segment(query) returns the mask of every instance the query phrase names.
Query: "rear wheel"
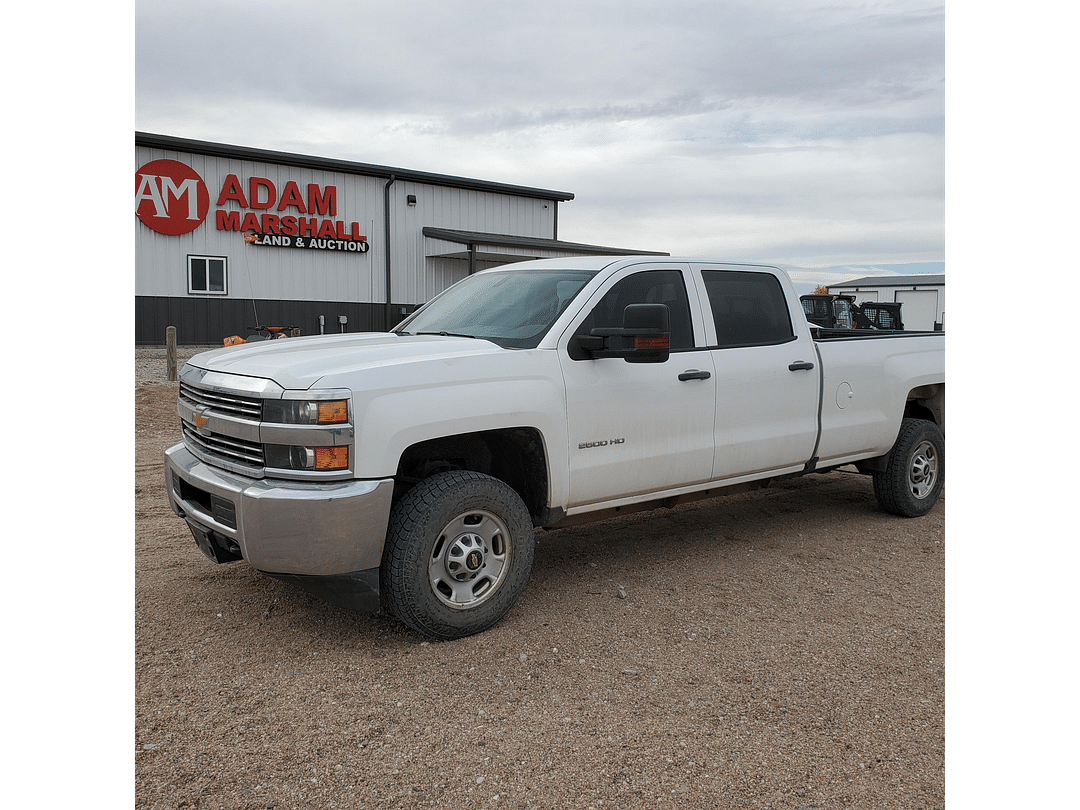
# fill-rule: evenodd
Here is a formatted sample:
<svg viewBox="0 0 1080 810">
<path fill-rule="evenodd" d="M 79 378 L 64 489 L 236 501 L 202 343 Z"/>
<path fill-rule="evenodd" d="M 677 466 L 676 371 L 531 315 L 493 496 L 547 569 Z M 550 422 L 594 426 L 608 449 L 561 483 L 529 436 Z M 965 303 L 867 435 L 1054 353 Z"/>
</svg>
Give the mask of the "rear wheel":
<svg viewBox="0 0 1080 810">
<path fill-rule="evenodd" d="M 873 473 L 874 491 L 879 505 L 888 512 L 907 517 L 915 517 L 927 514 L 937 502 L 944 485 L 944 437 L 937 425 L 926 420 L 904 419 L 897 439 L 887 458 L 886 470 Z"/>
<path fill-rule="evenodd" d="M 529 512 L 517 493 L 503 481 L 471 471 L 450 471 L 429 477 L 410 490 L 393 508 L 380 573 L 380 589 L 384 607 L 406 625 L 429 636 L 448 639 L 471 635 L 491 627 L 511 609 L 523 591 L 531 570 L 534 547 L 534 530 Z"/>
</svg>

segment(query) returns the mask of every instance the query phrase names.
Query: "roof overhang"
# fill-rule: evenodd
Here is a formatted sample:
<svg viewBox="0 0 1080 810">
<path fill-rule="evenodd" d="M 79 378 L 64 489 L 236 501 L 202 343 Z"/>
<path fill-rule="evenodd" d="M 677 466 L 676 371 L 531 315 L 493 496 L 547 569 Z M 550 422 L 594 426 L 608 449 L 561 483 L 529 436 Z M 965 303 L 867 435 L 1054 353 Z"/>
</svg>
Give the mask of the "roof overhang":
<svg viewBox="0 0 1080 810">
<path fill-rule="evenodd" d="M 462 189 L 489 192 L 561 202 L 574 199 L 574 194 L 569 192 L 529 187 L 357 162 L 240 146 L 140 132 L 135 132 L 135 145 L 145 147 L 233 159 L 247 160 L 389 179 Z"/>
<path fill-rule="evenodd" d="M 484 248 L 508 248 L 582 255 L 649 255 L 666 256 L 670 253 L 591 245 L 537 237 L 528 237 L 431 227 L 423 227 L 423 235 L 430 238 L 468 246 L 465 251 L 453 251 L 431 255 L 443 258 L 467 259 L 471 256 L 481 261 L 518 261 L 542 257 L 492 252 Z"/>
</svg>

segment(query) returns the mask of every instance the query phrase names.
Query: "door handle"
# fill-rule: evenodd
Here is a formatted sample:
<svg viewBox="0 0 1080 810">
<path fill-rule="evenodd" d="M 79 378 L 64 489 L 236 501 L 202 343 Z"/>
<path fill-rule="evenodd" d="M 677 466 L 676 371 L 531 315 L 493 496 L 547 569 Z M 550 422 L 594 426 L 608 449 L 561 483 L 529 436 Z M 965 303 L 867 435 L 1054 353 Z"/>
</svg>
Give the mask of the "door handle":
<svg viewBox="0 0 1080 810">
<path fill-rule="evenodd" d="M 796 361 L 788 366 L 790 371 L 799 371 L 804 370 L 808 371 L 814 369 L 814 364 L 809 362 L 801 361 Z"/>
<path fill-rule="evenodd" d="M 701 371 L 694 369 L 690 369 L 679 374 L 678 378 L 680 381 L 701 380 L 706 380 L 711 377 L 711 373 L 707 371 Z"/>
</svg>

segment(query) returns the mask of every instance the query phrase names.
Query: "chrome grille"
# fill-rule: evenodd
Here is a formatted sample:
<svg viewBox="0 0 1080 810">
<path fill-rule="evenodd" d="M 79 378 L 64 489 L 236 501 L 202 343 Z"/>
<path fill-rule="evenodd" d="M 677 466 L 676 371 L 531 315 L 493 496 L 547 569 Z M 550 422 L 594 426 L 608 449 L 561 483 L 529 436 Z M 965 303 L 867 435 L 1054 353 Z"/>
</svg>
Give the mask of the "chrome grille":
<svg viewBox="0 0 1080 810">
<path fill-rule="evenodd" d="M 226 459 L 233 462 L 260 468 L 264 466 L 264 452 L 261 444 L 219 434 L 204 435 L 199 433 L 187 422 L 182 422 L 183 438 L 188 447 L 194 451 L 199 451 L 203 454 L 220 459 Z"/>
<path fill-rule="evenodd" d="M 205 406 L 215 411 L 243 418 L 260 421 L 262 412 L 262 400 L 258 398 L 197 388 L 181 381 L 180 386 L 180 397 L 198 406 Z"/>
</svg>

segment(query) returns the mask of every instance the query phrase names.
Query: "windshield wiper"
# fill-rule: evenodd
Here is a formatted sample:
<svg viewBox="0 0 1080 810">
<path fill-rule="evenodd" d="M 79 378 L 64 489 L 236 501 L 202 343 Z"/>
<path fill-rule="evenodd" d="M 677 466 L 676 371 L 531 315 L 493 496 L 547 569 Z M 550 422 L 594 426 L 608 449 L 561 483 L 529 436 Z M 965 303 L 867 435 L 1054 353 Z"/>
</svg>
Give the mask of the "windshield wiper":
<svg viewBox="0 0 1080 810">
<path fill-rule="evenodd" d="M 457 333 L 442 331 L 435 332 L 433 331 L 426 331 L 422 332 L 417 332 L 412 334 L 421 335 L 427 335 L 450 336 L 477 339 L 476 335 Z"/>
</svg>

